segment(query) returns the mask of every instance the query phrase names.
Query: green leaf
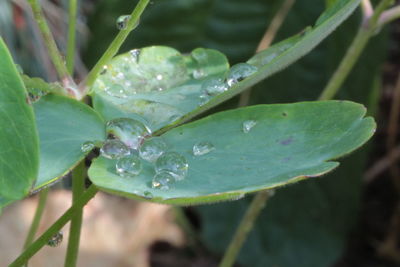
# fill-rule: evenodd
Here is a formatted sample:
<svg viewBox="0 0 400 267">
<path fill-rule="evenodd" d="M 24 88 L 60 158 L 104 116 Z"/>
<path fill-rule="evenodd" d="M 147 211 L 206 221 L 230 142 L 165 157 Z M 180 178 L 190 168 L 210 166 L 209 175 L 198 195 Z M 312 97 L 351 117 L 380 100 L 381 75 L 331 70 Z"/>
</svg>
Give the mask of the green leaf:
<svg viewBox="0 0 400 267">
<path fill-rule="evenodd" d="M 222 112 L 172 130 L 162 135 L 172 151 L 176 151 L 185 156 L 189 164 L 188 177 L 183 181 L 174 183 L 170 190 L 151 189 L 151 181 L 155 168 L 148 163 L 139 176 L 131 179 L 118 176 L 115 171 L 115 161 L 99 157 L 89 169 L 89 177 L 94 184 L 103 190 L 130 197 L 146 199 L 156 202 L 185 205 L 239 198 L 247 193 L 281 186 L 311 177 L 319 176 L 338 166 L 337 162 L 329 161 L 348 153 L 365 143 L 372 135 L 375 130 L 375 124 L 372 118 L 363 118 L 366 109 L 359 104 L 343 101 L 328 101 L 324 102 L 308 102 L 293 104 L 262 105 Z M 216 149 L 204 156 L 193 156 L 192 148 L 194 144 L 202 141 L 211 142 Z M 243 123 L 246 119 L 258 122 L 248 134 L 243 132 Z"/>
<path fill-rule="evenodd" d="M 26 91 L 10 54 L 2 39 L 0 37 L 0 56 L 1 60 L 0 69 L 0 164 L 0 198 L 13 200 L 20 199 L 27 194 L 38 173 L 39 159 L 38 155 L 39 151 L 38 139 L 34 116 L 32 108 L 26 101 L 27 96 Z"/>
<path fill-rule="evenodd" d="M 94 107 L 107 120 L 120 117 L 130 117 L 142 120 L 154 130 L 158 129 L 176 120 L 199 105 L 200 100 L 199 96 L 203 93 L 202 86 L 203 78 L 223 76 L 229 67 L 226 57 L 222 54 L 214 50 L 200 48 L 193 50 L 190 55 L 181 55 L 176 49 L 160 46 L 152 46 L 121 55 L 113 59 L 96 81 L 93 88 L 93 99 Z"/>
<path fill-rule="evenodd" d="M 91 108 L 87 105 L 78 101 L 62 96 L 54 95 L 50 94 L 43 97 L 37 102 L 35 102 L 34 107 L 39 133 L 40 141 L 40 165 L 38 179 L 34 187 L 34 191 L 53 182 L 60 178 L 69 171 L 85 157 L 85 153 L 81 149 L 81 145 L 86 141 L 101 141 L 105 140 L 105 124 L 101 117 Z"/>
</svg>

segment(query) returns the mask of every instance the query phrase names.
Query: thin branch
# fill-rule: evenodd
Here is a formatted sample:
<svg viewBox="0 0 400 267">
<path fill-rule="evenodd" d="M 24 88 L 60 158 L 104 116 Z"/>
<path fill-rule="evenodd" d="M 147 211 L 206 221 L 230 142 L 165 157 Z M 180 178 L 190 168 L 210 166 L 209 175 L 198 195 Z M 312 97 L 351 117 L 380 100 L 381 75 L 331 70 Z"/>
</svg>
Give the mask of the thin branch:
<svg viewBox="0 0 400 267">
<path fill-rule="evenodd" d="M 280 8 L 273 18 L 267 29 L 256 50 L 257 53 L 268 48 L 272 42 L 287 16 L 290 10 L 295 2 L 295 0 L 286 0 L 281 6 Z M 252 89 L 250 88 L 242 93 L 240 97 L 238 106 L 240 107 L 247 106 L 249 103 Z"/>
<path fill-rule="evenodd" d="M 64 225 L 70 221 L 76 211 L 80 209 L 88 203 L 95 195 L 98 191 L 96 187 L 93 185 L 88 188 L 88 189 L 75 204 L 68 209 L 53 225 L 34 242 L 20 255 L 8 266 L 11 267 L 18 267 L 22 266 L 34 255 L 44 246 L 46 245 L 53 235 L 57 233 Z"/>
<path fill-rule="evenodd" d="M 88 89 L 85 89 L 89 91 L 98 75 L 101 71 L 104 65 L 105 65 L 116 55 L 124 41 L 125 41 L 129 34 L 136 26 L 139 20 L 141 15 L 145 9 L 149 2 L 149 0 L 140 0 L 131 14 L 130 18 L 125 29 L 121 30 L 112 42 L 106 51 L 100 59 L 89 73 L 86 80 L 86 84 L 84 86 Z"/>
<path fill-rule="evenodd" d="M 365 183 L 369 183 L 371 182 L 382 173 L 388 169 L 392 164 L 400 158 L 400 146 L 398 146 L 393 149 L 386 156 L 375 163 L 366 171 L 364 177 L 364 181 Z"/>
<path fill-rule="evenodd" d="M 67 53 L 66 60 L 67 68 L 71 76 L 73 76 L 74 68 L 75 49 L 76 45 L 76 30 L 77 8 L 77 0 L 69 0 L 69 25 L 68 34 Z"/>
<path fill-rule="evenodd" d="M 383 12 L 378 21 L 378 26 L 381 27 L 395 20 L 400 18 L 400 6 L 396 6 Z"/>
<path fill-rule="evenodd" d="M 370 1 L 371 0 L 362 0 L 361 4 L 361 8 L 363 13 L 363 17 L 366 18 L 370 18 L 374 12 L 372 5 Z"/>
</svg>

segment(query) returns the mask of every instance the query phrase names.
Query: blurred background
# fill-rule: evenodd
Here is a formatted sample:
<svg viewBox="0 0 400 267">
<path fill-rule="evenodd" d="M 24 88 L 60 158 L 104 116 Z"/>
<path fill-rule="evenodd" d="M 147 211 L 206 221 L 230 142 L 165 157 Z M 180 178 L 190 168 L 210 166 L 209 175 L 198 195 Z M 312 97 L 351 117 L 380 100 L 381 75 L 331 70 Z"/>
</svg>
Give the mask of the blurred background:
<svg viewBox="0 0 400 267">
<path fill-rule="evenodd" d="M 400 172 L 397 160 L 400 154 L 397 126 L 400 106 L 400 22 L 395 22 L 382 29 L 371 40 L 337 97 L 362 103 L 367 106 L 369 114 L 376 118 L 378 127 L 375 137 L 363 148 L 341 160 L 341 166 L 331 174 L 277 190 L 260 216 L 239 256 L 237 266 L 287 267 L 334 266 L 339 267 L 356 266 L 400 266 Z M 239 201 L 185 208 L 183 215 L 168 206 L 139 202 L 99 193 L 85 209 L 80 256 L 77 266 L 178 266 L 216 266 L 253 196 L 248 196 Z M 153 0 L 143 15 L 139 26 L 129 37 L 120 52 L 151 45 L 167 45 L 186 53 L 197 47 L 214 48 L 226 54 L 231 64 L 245 61 L 254 53 L 269 24 L 282 5 L 283 0 Z M 317 98 L 340 61 L 360 25 L 361 13 L 358 9 L 349 19 L 312 52 L 293 65 L 256 86 L 251 93 L 250 104 L 271 103 L 284 103 L 313 100 Z M 47 81 L 56 81 L 56 75 L 48 56 L 26 0 L 0 0 L 0 33 L 11 51 L 15 60 L 27 75 L 43 78 Z M 117 33 L 116 20 L 120 15 L 129 14 L 137 2 L 133 0 L 79 0 L 78 33 L 75 79 L 80 82 L 99 58 Z M 37 203 L 37 197 L 33 196 L 6 208 L 0 218 L 0 266 L 6 266 L 19 254 Z M 296 0 L 273 42 L 284 39 L 303 30 L 307 26 L 313 24 L 325 8 L 325 1 L 304 1 Z M 42 0 L 42 5 L 60 50 L 65 52 L 68 26 L 68 0 Z M 43 221 L 38 231 L 43 231 L 70 206 L 69 176 L 51 190 Z M 30 266 L 63 266 L 66 246 L 65 242 L 57 248 L 45 248 L 32 259 Z M 239 99 L 235 98 L 215 110 L 235 108 Z M 64 240 L 68 237 L 68 225 L 64 230 Z"/>
</svg>

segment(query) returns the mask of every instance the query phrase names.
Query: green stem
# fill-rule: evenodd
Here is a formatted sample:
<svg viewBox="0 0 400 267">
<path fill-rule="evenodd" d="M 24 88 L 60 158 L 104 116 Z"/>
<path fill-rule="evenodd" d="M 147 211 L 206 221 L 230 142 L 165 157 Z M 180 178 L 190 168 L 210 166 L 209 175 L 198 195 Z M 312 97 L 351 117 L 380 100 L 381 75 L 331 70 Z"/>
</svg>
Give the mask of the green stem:
<svg viewBox="0 0 400 267">
<path fill-rule="evenodd" d="M 362 23 L 357 33 L 340 64 L 322 92 L 318 100 L 325 100 L 332 99 L 336 94 L 350 73 L 355 64 L 363 51 L 369 40 L 374 33 L 377 27 L 378 20 L 383 11 L 391 4 L 391 0 L 382 0 L 376 8 L 373 14 Z"/>
<path fill-rule="evenodd" d="M 219 266 L 220 267 L 229 267 L 233 265 L 243 244 L 252 228 L 253 228 L 253 225 L 259 214 L 265 206 L 266 203 L 270 195 L 269 191 L 262 191 L 255 196 L 247 210 L 245 215 L 239 225 L 229 245 Z"/>
<path fill-rule="evenodd" d="M 47 23 L 40 5 L 39 0 L 28 0 L 33 12 L 34 17 L 38 25 L 40 31 L 44 40 L 44 42 L 48 50 L 51 59 L 60 78 L 64 80 L 69 78 L 69 74 L 67 69 L 63 61 L 63 59 L 58 49 L 55 41 Z"/>
<path fill-rule="evenodd" d="M 397 6 L 383 12 L 378 21 L 378 26 L 380 27 L 393 21 L 399 18 L 400 18 L 400 6 Z"/>
<path fill-rule="evenodd" d="M 38 206 L 37 206 L 34 217 L 24 244 L 24 249 L 26 249 L 33 241 L 37 232 L 43 213 L 48 195 L 49 189 L 45 187 L 39 194 Z"/>
<path fill-rule="evenodd" d="M 85 205 L 93 198 L 98 191 L 94 185 L 91 185 L 85 193 L 80 197 L 78 201 L 63 214 L 53 225 L 34 242 L 16 259 L 8 267 L 18 267 L 22 266 L 34 255 L 44 246 L 47 244 L 48 240 L 50 240 L 52 236 L 58 232 L 67 222 L 71 220 L 76 211 L 81 209 Z"/>
<path fill-rule="evenodd" d="M 72 267 L 76 266 L 79 250 L 80 237 L 81 229 L 83 214 L 83 205 L 82 208 L 75 211 L 71 221 L 69 236 L 67 251 L 64 266 L 68 267 Z M 84 193 L 86 174 L 86 168 L 83 160 L 72 172 L 72 183 L 73 203 L 74 206 L 79 200 Z"/>
<path fill-rule="evenodd" d="M 100 59 L 89 73 L 86 79 L 86 88 L 90 89 L 98 75 L 101 71 L 104 65 L 105 65 L 116 55 L 124 41 L 125 41 L 129 34 L 136 26 L 139 20 L 141 15 L 145 9 L 149 2 L 149 0 L 140 0 L 139 2 L 133 11 L 125 29 L 121 30 L 112 42 L 106 51 Z"/>
<path fill-rule="evenodd" d="M 68 37 L 67 50 L 66 63 L 68 71 L 71 75 L 73 75 L 74 69 L 74 64 L 76 36 L 76 30 L 77 8 L 77 0 L 69 0 L 69 22 Z"/>
</svg>

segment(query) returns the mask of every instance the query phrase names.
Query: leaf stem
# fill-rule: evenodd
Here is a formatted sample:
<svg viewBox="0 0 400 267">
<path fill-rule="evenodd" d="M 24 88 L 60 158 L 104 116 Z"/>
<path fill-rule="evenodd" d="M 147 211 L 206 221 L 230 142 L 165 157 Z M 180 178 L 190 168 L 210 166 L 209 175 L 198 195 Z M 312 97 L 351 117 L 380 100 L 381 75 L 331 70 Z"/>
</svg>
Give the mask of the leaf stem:
<svg viewBox="0 0 400 267">
<path fill-rule="evenodd" d="M 76 211 L 80 209 L 90 201 L 95 195 L 98 191 L 94 185 L 91 185 L 87 190 L 72 207 L 69 208 L 54 224 L 34 242 L 8 266 L 11 267 L 18 267 L 22 266 L 35 254 L 45 245 L 47 244 L 48 240 L 62 228 L 74 215 Z"/>
<path fill-rule="evenodd" d="M 74 70 L 74 59 L 75 55 L 76 39 L 76 30 L 77 8 L 77 0 L 69 0 L 69 20 L 68 35 L 67 52 L 66 61 L 67 69 L 71 76 L 73 76 Z"/>
<path fill-rule="evenodd" d="M 368 18 L 371 17 L 374 12 L 372 5 L 370 1 L 371 0 L 362 0 L 361 5 L 361 10 L 362 8 L 364 18 Z"/>
<path fill-rule="evenodd" d="M 106 65 L 116 54 L 119 50 L 121 46 L 128 36 L 130 32 L 134 29 L 137 24 L 139 20 L 141 15 L 144 11 L 150 0 L 140 0 L 131 14 L 130 19 L 128 20 L 126 28 L 120 31 L 101 58 L 99 60 L 89 73 L 86 79 L 86 88 L 90 89 L 98 75 L 101 71 L 104 65 Z"/>
<path fill-rule="evenodd" d="M 280 8 L 273 18 L 265 33 L 256 50 L 256 53 L 266 49 L 270 46 L 276 35 L 283 23 L 295 1 L 296 0 L 286 0 L 281 6 Z M 249 88 L 240 95 L 239 103 L 238 106 L 241 107 L 246 106 L 249 104 L 252 88 Z"/>
<path fill-rule="evenodd" d="M 79 250 L 80 237 L 81 229 L 83 214 L 83 205 L 80 209 L 76 209 L 72 218 L 71 221 L 69 236 L 67 251 L 64 266 L 67 267 L 72 267 L 76 266 Z M 72 189 L 73 205 L 75 205 L 83 194 L 85 190 L 86 168 L 84 162 L 85 161 L 81 161 L 76 168 L 72 171 Z"/>
<path fill-rule="evenodd" d="M 247 210 L 234 235 L 230 243 L 228 248 L 225 253 L 219 267 L 229 267 L 233 265 L 237 257 L 239 252 L 245 241 L 249 233 L 252 229 L 255 221 L 262 210 L 265 206 L 268 199 L 270 195 L 269 191 L 263 191 L 258 193 L 257 193 Z"/>
<path fill-rule="evenodd" d="M 47 198 L 48 196 L 49 188 L 44 188 L 39 194 L 39 198 L 37 207 L 29 230 L 23 248 L 26 249 L 33 241 L 37 232 L 45 207 Z"/>
<path fill-rule="evenodd" d="M 378 5 L 375 10 L 373 14 L 362 23 L 356 35 L 348 49 L 344 57 L 333 75 L 320 95 L 319 100 L 328 100 L 333 98 L 341 87 L 353 68 L 358 59 L 363 51 L 369 40 L 374 33 L 377 27 L 378 20 L 383 11 L 391 4 L 391 0 L 382 0 Z"/>
<path fill-rule="evenodd" d="M 378 21 L 378 23 L 379 27 L 380 27 L 393 21 L 399 18 L 400 18 L 400 5 L 395 7 L 394 7 L 383 12 Z"/>
</svg>

